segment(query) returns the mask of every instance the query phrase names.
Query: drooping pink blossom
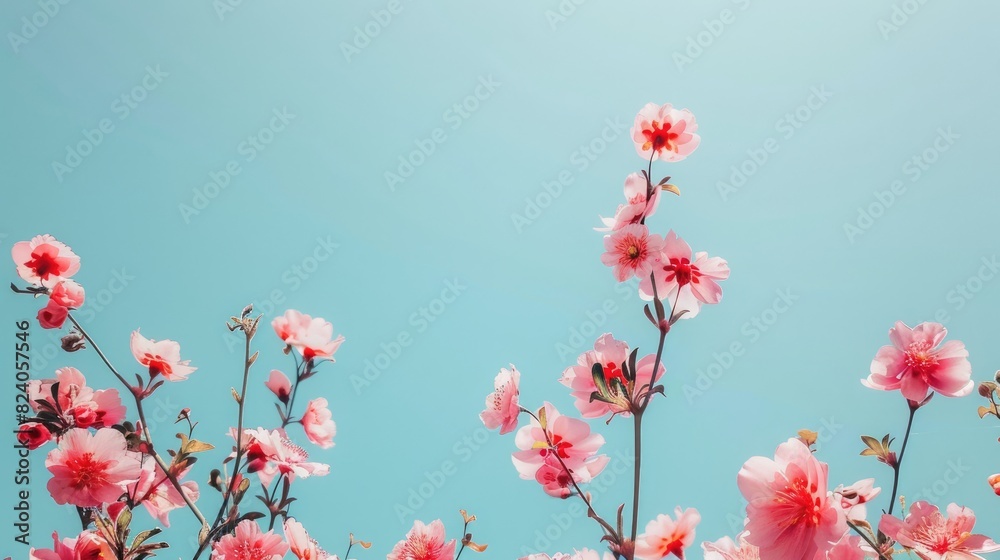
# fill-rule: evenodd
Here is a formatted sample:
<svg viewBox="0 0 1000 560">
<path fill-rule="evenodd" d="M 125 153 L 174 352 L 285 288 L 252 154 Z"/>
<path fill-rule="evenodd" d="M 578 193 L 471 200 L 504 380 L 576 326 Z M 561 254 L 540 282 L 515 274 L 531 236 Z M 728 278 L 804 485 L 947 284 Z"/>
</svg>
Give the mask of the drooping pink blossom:
<svg viewBox="0 0 1000 560">
<path fill-rule="evenodd" d="M 285 374 L 279 370 L 276 369 L 271 371 L 268 379 L 264 384 L 282 403 L 287 403 L 291 393 L 291 382 Z"/>
<path fill-rule="evenodd" d="M 880 494 L 881 489 L 874 487 L 874 479 L 870 478 L 861 480 L 849 486 L 838 486 L 833 492 L 833 496 L 845 513 L 847 519 L 855 523 L 866 520 L 866 504 Z"/>
<path fill-rule="evenodd" d="M 50 299 L 45 307 L 41 308 L 38 312 L 36 317 L 41 327 L 45 329 L 57 329 L 62 327 L 68 316 L 69 310 L 65 307 Z"/>
<path fill-rule="evenodd" d="M 688 244 L 671 230 L 664 240 L 662 251 L 656 255 L 651 267 L 653 276 L 656 281 L 656 296 L 671 305 L 675 305 L 674 314 L 686 311 L 682 318 L 691 318 L 697 315 L 702 304 L 718 304 L 722 297 L 722 290 L 718 282 L 729 277 L 730 272 L 727 262 L 719 257 L 708 257 L 704 251 L 693 255 Z M 650 275 L 641 277 L 639 288 L 641 298 L 648 301 L 653 299 L 653 285 Z"/>
<path fill-rule="evenodd" d="M 577 482 L 588 482 L 602 471 L 609 459 L 606 455 L 597 454 L 605 439 L 600 434 L 592 433 L 588 424 L 581 420 L 560 414 L 554 406 L 546 402 L 543 407 L 544 427 L 534 418 L 517 432 L 514 442 L 520 451 L 513 453 L 512 460 L 522 479 L 534 479 L 538 470 L 547 464 L 554 468 L 553 459 L 558 463 L 560 459 L 573 474 Z"/>
<path fill-rule="evenodd" d="M 630 410 L 626 399 L 621 402 L 610 403 L 591 398 L 592 394 L 598 390 L 593 374 L 594 364 L 601 364 L 604 374 L 604 379 L 609 387 L 615 379 L 626 385 L 628 380 L 624 377 L 623 366 L 629 361 L 630 350 L 626 342 L 617 340 L 609 333 L 605 333 L 595 341 L 594 349 L 586 351 L 578 357 L 577 364 L 566 369 L 560 380 L 562 384 L 572 389 L 572 395 L 575 399 L 575 405 L 584 418 L 596 418 L 612 414 L 630 415 Z M 665 369 L 661 362 L 654 377 L 652 374 L 655 355 L 647 355 L 636 362 L 636 388 L 654 384 L 664 375 Z"/>
<path fill-rule="evenodd" d="M 499 428 L 501 436 L 516 429 L 520 412 L 519 395 L 519 386 L 520 374 L 512 363 L 510 369 L 502 368 L 495 378 L 495 391 L 486 397 L 486 409 L 480 414 L 480 418 L 487 429 L 492 430 Z"/>
<path fill-rule="evenodd" d="M 212 546 L 211 560 L 281 560 L 288 550 L 288 546 L 280 536 L 271 531 L 264 534 L 255 521 L 249 520 L 243 520 L 237 525 L 233 534 L 225 535 Z"/>
<path fill-rule="evenodd" d="M 117 501 L 125 491 L 128 484 L 138 479 L 140 472 L 140 464 L 134 453 L 127 452 L 126 438 L 119 432 L 110 428 L 99 429 L 93 436 L 88 430 L 76 428 L 65 433 L 58 447 L 48 454 L 45 463 L 52 476 L 47 485 L 48 491 L 58 504 L 72 504 L 79 507 L 95 507 Z"/>
<path fill-rule="evenodd" d="M 75 538 L 66 538 L 60 541 L 57 532 L 52 533 L 54 544 L 53 549 L 40 549 L 30 548 L 28 556 L 29 560 L 99 560 L 116 558 L 109 543 L 100 535 L 91 531 L 83 531 Z"/>
<path fill-rule="evenodd" d="M 634 276 L 643 277 L 649 275 L 656 258 L 663 246 L 663 240 L 659 235 L 650 234 L 646 225 L 632 224 L 621 228 L 604 237 L 605 252 L 601 257 L 602 264 L 613 268 L 614 276 L 619 282 L 623 282 Z"/>
<path fill-rule="evenodd" d="M 152 378 L 159 374 L 169 381 L 182 381 L 198 368 L 189 366 L 190 360 L 180 360 L 180 344 L 172 340 L 165 339 L 159 341 L 148 339 L 141 335 L 138 329 L 132 332 L 130 347 L 133 355 L 139 364 L 147 368 Z"/>
<path fill-rule="evenodd" d="M 50 235 L 46 234 L 37 236 L 28 241 L 15 242 L 11 252 L 18 274 L 24 281 L 37 286 L 51 287 L 60 281 L 71 277 L 80 269 L 80 259 L 70 248 Z"/>
<path fill-rule="evenodd" d="M 702 518 L 695 508 L 682 509 L 678 506 L 675 510 L 676 519 L 664 514 L 659 515 L 647 524 L 644 533 L 638 536 L 635 545 L 635 557 L 642 560 L 660 560 L 672 555 L 682 560 L 685 558 L 683 550 L 693 543 L 695 536 L 695 528 Z"/>
<path fill-rule="evenodd" d="M 810 449 L 799 439 L 793 438 L 778 446 L 774 460 L 764 457 L 753 457 L 744 464 L 737 477 L 738 486 L 747 502 L 746 542 L 758 547 L 762 558 L 781 558 L 787 560 L 810 560 L 830 550 L 848 530 L 844 512 L 828 491 L 828 466 L 816 459 Z"/>
<path fill-rule="evenodd" d="M 899 389 L 905 398 L 918 403 L 924 400 L 931 390 L 950 397 L 959 397 L 971 394 L 973 386 L 971 365 L 968 360 L 968 352 L 962 342 L 953 339 L 942 344 L 948 332 L 940 323 L 926 322 L 911 328 L 899 320 L 888 333 L 892 345 L 882 346 L 871 363 L 870 376 L 861 382 L 867 387 L 880 390 L 890 391 Z"/>
<path fill-rule="evenodd" d="M 241 443 L 246 449 L 247 466 L 248 472 L 256 472 L 264 485 L 269 487 L 275 475 L 285 475 L 291 483 L 297 477 L 321 476 L 329 474 L 329 465 L 308 461 L 309 456 L 307 452 L 287 438 L 282 430 L 269 431 L 261 427 L 260 429 L 245 429 Z"/>
<path fill-rule="evenodd" d="M 678 110 L 668 103 L 660 106 L 650 102 L 642 108 L 637 115 L 631 133 L 638 154 L 644 159 L 662 160 L 670 162 L 681 161 L 696 150 L 700 143 L 700 136 L 696 133 L 698 126 L 694 115 L 688 109 Z"/>
<path fill-rule="evenodd" d="M 641 223 L 644 219 L 654 215 L 660 201 L 662 189 L 658 186 L 652 189 L 652 196 L 648 194 L 649 186 L 646 177 L 641 173 L 632 173 L 626 177 L 624 189 L 626 204 L 620 205 L 612 218 L 601 218 L 605 227 L 595 228 L 596 231 L 607 232 L 618 230 L 628 225 Z"/>
<path fill-rule="evenodd" d="M 57 435 L 70 428 L 99 428 L 110 427 L 124 420 L 126 412 L 116 389 L 96 390 L 86 385 L 86 377 L 77 369 L 70 366 L 55 370 L 55 378 L 31 380 L 27 385 L 27 396 L 33 410 L 38 413 L 42 408 L 38 401 L 43 401 L 49 404 L 49 409 L 56 409 L 60 411 L 61 425 L 51 427 L 57 430 Z M 57 400 L 53 401 L 52 386 L 58 383 Z"/>
<path fill-rule="evenodd" d="M 153 460 L 148 460 L 143 463 L 140 475 L 136 482 L 128 486 L 127 491 L 134 501 L 142 504 L 151 516 L 159 520 L 165 527 L 169 527 L 169 512 L 187 506 L 184 498 L 176 488 L 167 478 L 163 470 Z M 197 501 L 200 495 L 199 488 L 195 481 L 185 481 L 180 483 L 185 495 L 192 503 Z M 188 471 L 186 470 L 178 475 L 178 480 L 182 480 Z"/>
<path fill-rule="evenodd" d="M 83 287 L 78 283 L 72 280 L 62 280 L 53 287 L 50 293 L 50 301 L 54 302 L 58 305 L 71 309 L 77 309 L 83 306 L 85 299 L 85 292 Z"/>
<path fill-rule="evenodd" d="M 878 529 L 901 545 L 911 549 L 925 560 L 945 560 L 958 559 L 967 560 L 984 560 L 978 553 L 994 552 L 1000 550 L 1000 545 L 984 535 L 971 533 L 977 518 L 972 510 L 952 503 L 947 507 L 947 516 L 941 513 L 937 507 L 925 501 L 918 501 L 910 505 L 908 514 L 904 520 L 890 515 L 883 515 Z"/>
<path fill-rule="evenodd" d="M 40 423 L 30 422 L 19 425 L 17 436 L 17 440 L 31 450 L 36 449 L 51 440 L 53 436 L 46 426 Z"/>
<path fill-rule="evenodd" d="M 724 537 L 712 543 L 706 542 L 702 543 L 702 548 L 704 552 L 704 560 L 760 560 L 759 551 L 757 547 L 746 542 L 744 535 L 740 534 L 737 538 L 738 543 L 729 537 Z"/>
<path fill-rule="evenodd" d="M 412 528 L 407 534 L 405 539 L 398 542 L 387 556 L 387 560 L 453 560 L 454 556 L 456 543 L 454 539 L 446 542 L 445 528 L 441 520 L 436 520 L 427 525 L 416 519 Z"/>
<path fill-rule="evenodd" d="M 309 401 L 300 421 L 309 440 L 320 447 L 326 449 L 334 446 L 333 439 L 336 433 L 336 427 L 329 409 L 327 399 L 321 397 Z"/>
<path fill-rule="evenodd" d="M 334 361 L 333 356 L 345 339 L 341 334 L 333 338 L 333 325 L 321 318 L 313 318 L 308 315 L 290 309 L 272 321 L 272 326 L 279 337 L 288 346 L 297 349 L 305 360 L 322 359 Z"/>
</svg>

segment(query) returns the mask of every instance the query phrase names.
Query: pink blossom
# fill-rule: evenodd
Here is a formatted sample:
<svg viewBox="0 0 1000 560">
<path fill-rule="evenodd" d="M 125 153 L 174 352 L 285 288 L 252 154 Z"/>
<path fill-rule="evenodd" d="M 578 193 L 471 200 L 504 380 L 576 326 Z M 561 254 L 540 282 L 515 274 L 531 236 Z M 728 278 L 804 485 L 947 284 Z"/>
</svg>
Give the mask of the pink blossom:
<svg viewBox="0 0 1000 560">
<path fill-rule="evenodd" d="M 135 483 L 129 485 L 127 490 L 129 495 L 138 503 L 142 504 L 150 514 L 166 527 L 170 526 L 168 516 L 169 512 L 179 508 L 186 507 L 186 502 L 176 488 L 167 478 L 163 470 L 152 459 L 144 462 L 142 470 L 138 479 Z M 197 483 L 193 481 L 186 481 L 181 483 L 185 496 L 193 502 L 197 501 L 200 495 Z M 181 479 L 187 474 L 187 469 L 179 475 L 177 479 Z"/>
<path fill-rule="evenodd" d="M 987 481 L 997 495 L 1000 496 L 1000 474 L 995 474 L 988 477 Z"/>
<path fill-rule="evenodd" d="M 27 388 L 27 395 L 34 411 L 39 412 L 42 408 L 37 401 L 43 401 L 49 404 L 50 409 L 58 409 L 61 414 L 62 423 L 57 434 L 69 428 L 99 428 L 110 427 L 124 420 L 126 412 L 116 389 L 95 390 L 87 386 L 85 376 L 74 367 L 65 367 L 55 370 L 56 378 L 29 381 Z M 52 387 L 58 382 L 57 402 L 53 402 Z"/>
<path fill-rule="evenodd" d="M 739 489 L 748 503 L 747 508 L 746 541 L 759 548 L 761 557 L 789 560 L 811 560 L 829 551 L 847 530 L 845 515 L 837 502 L 828 494 L 828 466 L 816 459 L 810 450 L 801 440 L 794 438 L 778 446 L 774 460 L 763 457 L 753 457 L 744 464 L 737 478 Z"/>
<path fill-rule="evenodd" d="M 845 535 L 837 544 L 833 546 L 826 556 L 826 560 L 866 560 L 866 550 L 872 550 L 867 545 L 863 545 L 861 537 L 854 535 Z M 866 548 L 861 547 L 866 546 Z"/>
<path fill-rule="evenodd" d="M 677 110 L 670 103 L 660 106 L 650 103 L 643 107 L 637 115 L 631 132 L 638 154 L 645 159 L 660 159 L 670 162 L 682 161 L 700 145 L 700 136 L 696 133 L 698 126 L 694 115 L 687 109 Z"/>
<path fill-rule="evenodd" d="M 336 426 L 332 419 L 332 414 L 328 408 L 328 401 L 324 398 L 318 398 L 309 402 L 303 415 L 300 421 L 309 440 L 320 447 L 326 449 L 334 446 L 333 439 L 336 433 Z"/>
<path fill-rule="evenodd" d="M 890 515 L 883 515 L 879 525 L 880 530 L 901 545 L 913 550 L 924 560 L 947 560 L 960 558 L 964 560 L 983 559 L 977 553 L 1000 551 L 1000 545 L 984 535 L 972 533 L 976 518 L 972 510 L 953 503 L 947 507 L 947 517 L 940 512 L 938 507 L 923 501 L 917 501 L 910 506 L 908 515 L 902 520 Z"/>
<path fill-rule="evenodd" d="M 608 332 L 598 338 L 594 345 L 594 349 L 586 351 L 578 357 L 577 365 L 571 366 L 564 371 L 560 382 L 571 388 L 576 407 L 584 418 L 596 418 L 611 414 L 630 415 L 630 410 L 626 398 L 622 402 L 610 403 L 590 398 L 598 389 L 593 376 L 593 366 L 601 363 L 606 382 L 610 387 L 614 378 L 626 386 L 628 382 L 624 376 L 623 367 L 629 360 L 630 350 L 626 342 L 617 340 Z M 654 378 L 652 373 L 655 356 L 648 355 L 636 361 L 636 388 L 653 384 L 660 379 L 665 371 L 664 364 L 660 364 Z"/>
<path fill-rule="evenodd" d="M 729 277 L 730 271 L 726 261 L 718 257 L 708 257 L 706 252 L 700 252 L 692 256 L 692 250 L 688 244 L 671 230 L 664 240 L 662 251 L 656 256 L 651 266 L 653 276 L 656 280 L 656 296 L 674 306 L 674 315 L 682 311 L 688 311 L 681 317 L 688 318 L 696 316 L 702 304 L 718 304 L 722 297 L 722 290 L 718 282 Z M 643 300 L 653 300 L 652 282 L 648 275 L 641 278 L 639 289 Z"/>
<path fill-rule="evenodd" d="M 17 268 L 18 275 L 25 281 L 31 284 L 50 287 L 62 280 L 72 276 L 80 269 L 80 259 L 70 248 L 50 235 L 46 234 L 37 236 L 28 241 L 22 241 L 14 244 L 11 253 Z"/>
<path fill-rule="evenodd" d="M 249 472 L 256 472 L 264 485 L 269 487 L 275 475 L 284 475 L 292 482 L 297 477 L 321 476 L 329 474 L 329 465 L 308 461 L 308 453 L 303 449 L 289 440 L 282 430 L 269 431 L 260 427 L 260 429 L 245 429 L 241 444 L 245 446 Z"/>
<path fill-rule="evenodd" d="M 211 560 L 281 560 L 288 550 L 288 545 L 282 540 L 280 536 L 271 531 L 263 533 L 257 523 L 251 520 L 244 520 L 237 525 L 233 534 L 225 535 L 212 546 Z"/>
<path fill-rule="evenodd" d="M 585 548 L 576 551 L 572 554 L 557 553 L 550 557 L 548 554 L 541 553 L 533 554 L 521 558 L 518 560 L 603 560 L 616 560 L 616 558 L 610 551 L 605 551 L 603 556 L 597 551 Z"/>
<path fill-rule="evenodd" d="M 519 386 L 520 374 L 512 363 L 510 369 L 502 368 L 495 378 L 495 391 L 486 397 L 486 409 L 480 414 L 480 418 L 487 429 L 492 430 L 499 428 L 501 436 L 516 429 L 520 412 L 519 398 Z"/>
<path fill-rule="evenodd" d="M 637 224 L 632 224 L 623 227 L 606 236 L 604 242 L 606 252 L 601 257 L 602 263 L 613 268 L 614 275 L 619 282 L 623 282 L 634 276 L 642 277 L 648 275 L 652 269 L 656 258 L 663 246 L 663 240 L 659 235 L 649 234 L 648 229 L 645 225 Z"/>
<path fill-rule="evenodd" d="M 342 335 L 333 338 L 333 325 L 321 318 L 314 318 L 294 310 L 287 310 L 283 316 L 276 317 L 272 322 L 272 326 L 279 337 L 288 346 L 293 347 L 300 352 L 305 360 L 309 360 L 318 358 L 334 361 L 333 356 L 345 339 Z"/>
<path fill-rule="evenodd" d="M 83 286 L 72 280 L 63 280 L 56 284 L 50 294 L 50 301 L 54 301 L 56 304 L 66 308 L 75 309 L 82 307 L 85 300 L 85 292 Z"/>
<path fill-rule="evenodd" d="M 47 485 L 47 489 L 57 504 L 71 504 L 81 507 L 95 507 L 117 501 L 125 491 L 127 485 L 139 478 L 140 464 L 134 454 L 128 452 L 124 436 L 119 432 L 110 428 L 99 429 L 93 436 L 86 430 L 77 428 L 69 431 L 64 435 L 58 447 L 48 454 L 45 463 L 52 476 Z"/>
<path fill-rule="evenodd" d="M 37 315 L 37 319 L 41 327 L 47 329 L 56 329 L 61 328 L 67 319 L 69 310 L 65 307 L 60 305 L 53 300 L 49 300 L 46 306 L 40 309 Z"/>
<path fill-rule="evenodd" d="M 513 453 L 512 460 L 522 479 L 536 478 L 537 471 L 547 464 L 552 467 L 561 460 L 573 473 L 578 482 L 588 482 L 602 471 L 609 459 L 606 455 L 596 455 L 605 440 L 602 436 L 591 432 L 589 425 L 583 421 L 560 414 L 552 404 L 546 402 L 543 407 L 545 427 L 533 418 L 529 425 L 522 427 L 515 436 L 515 444 L 521 451 Z"/>
<path fill-rule="evenodd" d="M 115 555 L 109 543 L 102 536 L 90 531 L 84 531 L 75 538 L 67 538 L 60 541 L 57 532 L 52 533 L 54 544 L 53 549 L 40 549 L 30 548 L 28 560 L 91 560 L 114 559 Z"/>
<path fill-rule="evenodd" d="M 284 534 L 289 546 L 290 552 L 299 560 L 321 560 L 330 559 L 331 555 L 324 550 L 318 545 L 317 541 L 310 536 L 301 523 L 292 518 L 288 518 L 284 523 Z M 336 560 L 337 556 L 332 556 L 332 560 Z"/>
<path fill-rule="evenodd" d="M 743 534 L 736 538 L 739 542 L 738 546 L 730 537 L 725 537 L 712 543 L 702 543 L 702 548 L 704 552 L 704 560 L 760 560 L 759 552 L 757 547 L 746 542 Z"/>
<path fill-rule="evenodd" d="M 265 383 L 266 387 L 283 403 L 287 403 L 289 399 L 291 391 L 291 383 L 287 376 L 279 370 L 276 369 L 271 371 L 268 379 Z"/>
<path fill-rule="evenodd" d="M 52 434 L 44 424 L 32 422 L 28 422 L 20 425 L 17 434 L 18 441 L 29 449 L 33 450 L 43 445 L 52 439 Z"/>
<path fill-rule="evenodd" d="M 839 486 L 833 491 L 833 496 L 843 510 L 848 520 L 855 522 L 866 520 L 866 508 L 865 504 L 869 502 L 879 495 L 881 488 L 874 488 L 874 479 L 870 478 L 861 480 L 847 487 Z"/>
<path fill-rule="evenodd" d="M 878 352 L 871 364 L 871 375 L 861 383 L 870 388 L 888 391 L 899 389 L 906 399 L 917 402 L 923 401 L 930 390 L 952 397 L 966 396 L 972 392 L 973 386 L 971 366 L 967 358 L 969 353 L 961 341 L 951 340 L 941 345 L 948 332 L 940 323 L 924 322 L 912 329 L 900 321 L 888 332 L 892 345 L 883 346 Z"/>
<path fill-rule="evenodd" d="M 148 368 L 150 376 L 154 377 L 159 374 L 169 381 L 182 381 L 198 368 L 189 366 L 190 360 L 180 360 L 180 344 L 174 341 L 166 339 L 158 341 L 144 338 L 137 329 L 132 333 L 130 346 L 133 355 L 140 365 Z"/>
<path fill-rule="evenodd" d="M 675 510 L 676 519 L 662 514 L 648 523 L 643 534 L 637 537 L 635 548 L 635 556 L 642 560 L 660 560 L 672 554 L 682 560 L 684 559 L 684 549 L 693 543 L 695 536 L 695 528 L 701 520 L 699 512 L 695 508 L 682 509 L 678 506 Z"/>
<path fill-rule="evenodd" d="M 456 540 L 446 541 L 444 524 L 438 519 L 427 525 L 417 519 L 404 540 L 398 542 L 388 555 L 386 560 L 452 560 L 455 552 Z"/>
<path fill-rule="evenodd" d="M 641 173 L 633 173 L 626 177 L 624 190 L 627 203 L 619 206 L 613 218 L 601 218 L 604 227 L 594 229 L 597 231 L 608 232 L 617 230 L 632 224 L 638 224 L 655 213 L 661 197 L 661 187 L 657 186 L 652 189 L 652 196 L 648 196 L 649 185 L 646 176 Z"/>
</svg>

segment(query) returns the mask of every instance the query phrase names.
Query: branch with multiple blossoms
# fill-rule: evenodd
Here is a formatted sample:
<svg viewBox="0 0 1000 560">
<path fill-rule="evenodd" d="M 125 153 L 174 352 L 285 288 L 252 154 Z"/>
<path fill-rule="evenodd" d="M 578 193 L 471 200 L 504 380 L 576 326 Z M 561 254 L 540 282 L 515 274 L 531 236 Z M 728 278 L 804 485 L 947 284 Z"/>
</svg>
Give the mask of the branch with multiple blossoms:
<svg viewBox="0 0 1000 560">
<path fill-rule="evenodd" d="M 67 354 L 91 348 L 132 398 L 133 419 L 115 388 L 93 388 L 80 370 L 69 366 L 57 369 L 52 378 L 31 380 L 21 386 L 33 414 L 22 422 L 16 434 L 20 444 L 34 451 L 52 444 L 44 463 L 50 474 L 46 490 L 57 504 L 74 507 L 83 529 L 75 537 L 61 538 L 54 532 L 52 549 L 30 549 L 30 560 L 142 560 L 169 546 L 160 536 L 170 525 L 170 512 L 186 508 L 200 524 L 193 560 L 208 552 L 213 560 L 279 560 L 289 555 L 300 560 L 338 559 L 325 551 L 300 522 L 288 514 L 300 479 L 330 474 L 330 466 L 312 460 L 287 430 L 296 423 L 307 441 L 323 450 L 333 447 L 336 430 L 327 398 L 310 399 L 301 411 L 295 407 L 303 383 L 319 373 L 323 365 L 332 362 L 345 337 L 334 335 L 331 323 L 290 309 L 270 322 L 284 354 L 292 357 L 295 373 L 290 377 L 276 368 L 263 383 L 274 397 L 278 420 L 276 428 L 244 426 L 253 367 L 260 355 L 251 347 L 261 320 L 249 306 L 227 324 L 230 331 L 239 331 L 245 340 L 240 389 L 230 391 L 236 404 L 236 426 L 229 429 L 233 449 L 227 458 L 208 474 L 208 485 L 220 495 L 213 516 L 203 514 L 204 498 L 197 482 L 190 479 L 199 455 L 215 447 L 194 437 L 198 426 L 189 407 L 179 411 L 176 423 L 185 422 L 187 430 L 177 434 L 178 444 L 154 441 L 144 410 L 145 401 L 169 384 L 184 382 L 198 369 L 182 358 L 180 344 L 172 340 L 152 340 L 133 330 L 128 347 L 138 366 L 134 384 L 111 361 L 71 312 L 85 304 L 85 289 L 71 278 L 80 270 L 80 259 L 68 246 L 45 234 L 14 244 L 12 255 L 18 276 L 26 285 L 10 284 L 13 292 L 46 300 L 36 317 L 42 329 L 63 329 L 68 322 L 72 329 L 62 338 L 62 348 Z M 468 529 L 475 517 L 461 511 L 464 523 L 461 547 L 455 555 L 457 540 L 446 541 L 443 523 L 439 519 L 427 525 L 418 522 L 387 556 L 388 560 L 456 559 L 467 548 L 481 553 L 487 546 L 475 543 Z M 355 546 L 368 550 L 373 545 L 349 535 L 346 557 Z M 23 349 L 31 347 L 24 333 Z M 148 519 L 136 514 L 144 508 Z"/>
<path fill-rule="evenodd" d="M 601 531 L 599 539 L 607 548 L 603 560 L 661 560 L 672 556 L 684 560 L 685 550 L 693 544 L 701 516 L 697 509 L 676 507 L 673 515 L 659 514 L 639 533 L 644 415 L 656 395 L 664 396 L 664 347 L 668 334 L 683 320 L 697 317 L 702 306 L 720 303 L 723 294 L 718 282 L 730 277 L 727 261 L 693 249 L 671 229 L 664 237 L 650 231 L 646 223 L 661 205 L 661 192 L 681 193 L 668 177 L 654 183 L 652 176 L 653 161 L 680 162 L 700 145 L 697 122 L 691 111 L 648 103 L 637 115 L 631 132 L 637 152 L 648 163 L 646 169 L 627 175 L 624 185 L 625 203 L 596 230 L 605 232 L 602 263 L 611 267 L 618 283 L 638 277 L 640 298 L 650 302 L 642 310 L 655 331 L 656 353 L 639 357 L 638 351 L 606 332 L 558 380 L 570 390 L 577 410 L 584 419 L 606 418 L 607 425 L 617 417 L 631 419 L 634 435 L 634 480 L 631 504 L 609 504 L 612 516 L 602 515 L 585 487 L 608 465 L 608 457 L 599 453 L 605 441 L 586 421 L 560 414 L 550 402 L 532 410 L 520 404 L 520 372 L 512 365 L 499 372 L 481 418 L 486 427 L 504 434 L 516 431 L 513 464 L 522 479 L 534 479 L 546 494 L 559 499 L 580 498 Z M 903 550 L 926 560 L 977 559 L 980 553 L 1000 550 L 1000 543 L 972 532 L 976 517 L 971 510 L 951 503 L 944 512 L 924 500 L 911 504 L 905 514 L 893 515 L 901 479 L 902 467 L 916 413 L 929 404 L 934 392 L 947 397 L 964 397 L 972 392 L 972 372 L 963 343 L 946 339 L 946 331 L 941 324 L 925 323 L 911 328 L 899 321 L 889 332 L 890 343 L 877 352 L 863 385 L 876 390 L 901 392 L 909 416 L 898 454 L 889 435 L 879 439 L 863 435 L 864 455 L 872 456 L 892 469 L 892 491 L 886 509 L 874 525 L 867 518 L 867 504 L 882 494 L 873 477 L 830 489 L 827 464 L 817 458 L 813 449 L 818 434 L 805 429 L 777 447 L 774 457 L 751 457 L 740 470 L 735 481 L 747 504 L 743 531 L 736 537 L 701 543 L 705 560 L 887 560 Z M 598 550 L 583 548 L 571 554 L 533 554 L 521 560 L 602 560 Z M 979 392 L 992 403 L 979 411 L 1000 418 L 1000 371 L 996 383 L 983 384 Z M 1000 495 L 1000 475 L 992 476 L 989 482 Z M 519 429 L 521 413 L 530 419 Z"/>
</svg>

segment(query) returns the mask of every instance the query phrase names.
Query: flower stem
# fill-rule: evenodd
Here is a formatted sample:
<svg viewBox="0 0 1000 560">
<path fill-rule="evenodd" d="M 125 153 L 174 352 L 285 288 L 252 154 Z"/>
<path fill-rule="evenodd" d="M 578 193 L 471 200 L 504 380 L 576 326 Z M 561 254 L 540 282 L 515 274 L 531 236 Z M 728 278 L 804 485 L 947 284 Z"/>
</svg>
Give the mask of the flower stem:
<svg viewBox="0 0 1000 560">
<path fill-rule="evenodd" d="M 892 515 L 893 510 L 896 500 L 901 466 L 907 446 L 916 410 L 920 407 L 911 405 L 909 407 L 909 416 L 903 442 L 900 451 L 897 461 L 893 467 L 894 473 L 894 477 L 891 498 L 887 513 L 888 515 Z"/>
<path fill-rule="evenodd" d="M 860 528 L 849 521 L 847 523 L 849 527 L 859 535 L 864 540 L 871 546 L 881 560 L 889 560 L 881 551 L 879 546 L 864 532 Z"/>
</svg>

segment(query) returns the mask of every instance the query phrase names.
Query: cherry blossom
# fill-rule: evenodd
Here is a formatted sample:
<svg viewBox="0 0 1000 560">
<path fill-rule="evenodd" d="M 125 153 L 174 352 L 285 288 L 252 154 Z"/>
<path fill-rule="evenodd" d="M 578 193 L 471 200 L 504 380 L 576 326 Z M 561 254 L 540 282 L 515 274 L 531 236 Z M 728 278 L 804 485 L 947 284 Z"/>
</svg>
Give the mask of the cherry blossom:
<svg viewBox="0 0 1000 560">
<path fill-rule="evenodd" d="M 387 556 L 387 560 L 453 560 L 456 546 L 456 540 L 446 541 L 445 528 L 440 520 L 433 521 L 429 525 L 417 520 L 404 540 L 398 542 Z"/>
<path fill-rule="evenodd" d="M 871 363 L 871 375 L 861 383 L 870 388 L 887 391 L 899 390 L 906 399 L 919 403 L 925 399 L 931 390 L 949 397 L 966 396 L 972 392 L 974 384 L 971 378 L 972 372 L 967 350 L 962 342 L 955 340 L 943 342 L 948 332 L 940 323 L 924 322 L 911 329 L 900 320 L 888 333 L 892 345 L 882 346 Z"/>
<path fill-rule="evenodd" d="M 512 363 L 510 369 L 502 368 L 494 380 L 495 391 L 486 397 L 486 408 L 479 416 L 487 429 L 493 430 L 499 428 L 501 436 L 516 429 L 520 412 L 519 398 L 519 386 L 520 374 Z"/>
<path fill-rule="evenodd" d="M 637 537 L 635 548 L 635 556 L 642 560 L 660 560 L 672 554 L 682 560 L 684 559 L 684 549 L 693 543 L 695 536 L 695 528 L 701 520 L 699 512 L 695 508 L 682 509 L 678 506 L 675 510 L 676 519 L 664 514 L 659 515 L 647 524 L 644 533 Z"/>
<path fill-rule="evenodd" d="M 11 253 L 17 268 L 17 273 L 25 281 L 36 286 L 52 287 L 62 280 L 69 278 L 75 274 L 80 268 L 80 259 L 70 248 L 50 235 L 46 234 L 37 236 L 28 241 L 22 241 L 14 244 Z"/>
<path fill-rule="evenodd" d="M 225 535 L 213 545 L 211 559 L 216 560 L 281 560 L 288 550 L 288 545 L 282 540 L 280 536 L 271 531 L 263 533 L 257 523 L 251 520 L 244 520 L 237 525 L 233 534 Z"/>
<path fill-rule="evenodd" d="M 67 432 L 56 449 L 50 452 L 44 464 L 53 475 L 46 487 L 57 504 L 70 504 L 80 507 L 95 507 L 117 501 L 125 491 L 127 485 L 137 479 L 140 473 L 140 464 L 134 453 L 128 452 L 124 436 L 116 430 L 108 428 L 98 430 L 93 436 L 88 430 L 76 428 Z"/>
<path fill-rule="evenodd" d="M 643 107 L 637 115 L 631 133 L 638 154 L 645 159 L 662 160 L 670 162 L 681 161 L 696 150 L 702 138 L 696 133 L 698 126 L 694 116 L 688 109 L 678 110 L 669 103 L 659 106 L 651 102 Z"/>
<path fill-rule="evenodd" d="M 937 507 L 925 501 L 918 501 L 910 505 L 908 514 L 904 520 L 890 515 L 883 515 L 879 524 L 879 529 L 899 544 L 913 550 L 924 560 L 949 560 L 953 558 L 961 558 L 965 560 L 982 559 L 977 553 L 1000 551 L 1000 545 L 984 535 L 971 533 L 977 518 L 972 510 L 953 503 L 947 507 L 947 516 L 941 513 Z"/>
<path fill-rule="evenodd" d="M 180 344 L 171 340 L 150 340 L 141 335 L 138 329 L 132 332 L 130 347 L 133 355 L 140 365 L 147 367 L 151 378 L 159 374 L 169 381 L 182 381 L 198 368 L 189 366 L 190 360 L 180 360 Z"/>
</svg>

